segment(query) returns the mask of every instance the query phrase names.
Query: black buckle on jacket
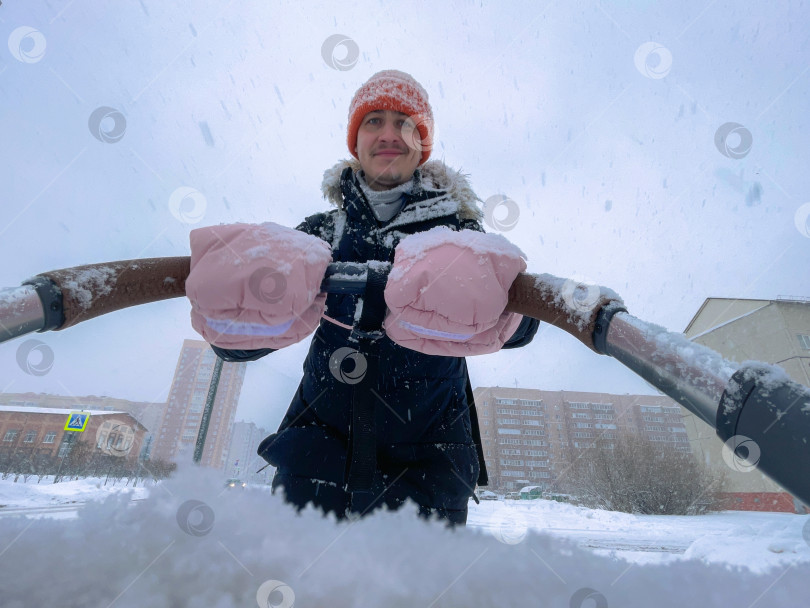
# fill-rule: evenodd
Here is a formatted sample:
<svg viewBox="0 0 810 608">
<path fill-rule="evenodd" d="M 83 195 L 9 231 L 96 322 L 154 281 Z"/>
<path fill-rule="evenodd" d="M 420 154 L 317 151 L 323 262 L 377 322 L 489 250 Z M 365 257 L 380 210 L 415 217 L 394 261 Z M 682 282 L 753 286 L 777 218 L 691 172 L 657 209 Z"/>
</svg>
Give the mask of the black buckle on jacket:
<svg viewBox="0 0 810 608">
<path fill-rule="evenodd" d="M 384 291 L 391 266 L 389 262 L 369 261 L 365 289 L 362 299 L 362 311 L 360 317 L 354 325 L 349 339 L 354 342 L 364 339 L 372 341 L 376 341 L 384 335 L 382 325 L 387 309 L 384 298 Z"/>
</svg>

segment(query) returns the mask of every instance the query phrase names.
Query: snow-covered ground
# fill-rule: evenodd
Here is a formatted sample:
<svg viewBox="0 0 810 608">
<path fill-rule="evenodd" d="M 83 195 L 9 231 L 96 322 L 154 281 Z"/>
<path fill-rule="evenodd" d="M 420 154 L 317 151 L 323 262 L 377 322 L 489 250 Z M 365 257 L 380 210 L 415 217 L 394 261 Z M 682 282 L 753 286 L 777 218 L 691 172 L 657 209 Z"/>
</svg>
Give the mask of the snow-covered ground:
<svg viewBox="0 0 810 608">
<path fill-rule="evenodd" d="M 611 555 L 635 564 L 670 563 L 677 560 L 696 559 L 704 562 L 743 567 L 760 573 L 792 563 L 810 561 L 810 546 L 802 534 L 805 523 L 810 529 L 810 517 L 785 513 L 770 513 L 729 511 L 698 516 L 671 516 L 639 515 L 590 509 L 546 500 L 511 501 L 483 501 L 478 505 L 472 505 L 468 522 L 471 527 L 488 531 L 506 542 L 513 542 L 530 530 L 574 541 L 580 546 L 594 549 L 598 554 Z"/>
<path fill-rule="evenodd" d="M 53 602 L 57 589 L 62 606 L 412 606 L 711 606 L 716 605 L 775 606 L 803 604 L 810 589 L 805 573 L 810 562 L 810 546 L 803 536 L 810 517 L 790 514 L 727 512 L 696 517 L 640 516 L 589 509 L 548 501 L 484 501 L 471 507 L 467 529 L 449 530 L 435 522 L 422 522 L 409 507 L 394 513 L 383 512 L 357 522 L 338 524 L 310 509 L 298 516 L 266 488 L 226 489 L 217 473 L 188 467 L 164 482 L 133 488 L 91 479 L 60 483 L 0 481 L 0 585 L 4 607 L 40 606 Z"/>
</svg>

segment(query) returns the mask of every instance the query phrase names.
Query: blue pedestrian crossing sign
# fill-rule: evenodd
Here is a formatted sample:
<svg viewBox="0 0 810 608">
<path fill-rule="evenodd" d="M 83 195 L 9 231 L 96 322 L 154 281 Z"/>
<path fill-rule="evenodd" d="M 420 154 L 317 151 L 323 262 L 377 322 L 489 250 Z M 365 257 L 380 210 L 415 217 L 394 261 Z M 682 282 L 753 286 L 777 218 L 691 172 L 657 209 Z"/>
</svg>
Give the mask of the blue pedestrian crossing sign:
<svg viewBox="0 0 810 608">
<path fill-rule="evenodd" d="M 65 431 L 84 432 L 90 417 L 90 412 L 71 412 L 68 417 L 64 429 Z"/>
</svg>

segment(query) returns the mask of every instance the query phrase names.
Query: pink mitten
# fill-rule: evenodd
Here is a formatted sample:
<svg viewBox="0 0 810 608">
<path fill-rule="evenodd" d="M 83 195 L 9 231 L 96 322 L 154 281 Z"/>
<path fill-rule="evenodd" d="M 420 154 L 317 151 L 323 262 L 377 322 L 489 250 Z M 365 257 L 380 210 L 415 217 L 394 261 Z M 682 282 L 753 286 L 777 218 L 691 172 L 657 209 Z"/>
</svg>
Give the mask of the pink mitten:
<svg viewBox="0 0 810 608">
<path fill-rule="evenodd" d="M 331 258 L 331 250 L 326 242 L 318 238 L 268 221 L 263 224 L 235 224 L 206 227 L 191 231 L 191 270 L 186 282 L 186 294 L 192 304 L 191 319 L 193 328 L 209 343 L 223 348 L 245 350 L 264 348 L 278 349 L 300 341 L 315 329 L 324 310 L 326 295 L 320 293 L 320 285 Z"/>
<path fill-rule="evenodd" d="M 384 295 L 389 310 L 383 326 L 389 338 L 398 344 L 426 354 L 449 356 L 465 356 L 496 352 L 515 333 L 522 316 L 515 313 L 504 313 L 510 286 L 519 273 L 526 269 L 525 255 L 502 236 L 469 230 L 454 231 L 446 227 L 438 227 L 425 232 L 408 236 L 399 243 Z"/>
</svg>

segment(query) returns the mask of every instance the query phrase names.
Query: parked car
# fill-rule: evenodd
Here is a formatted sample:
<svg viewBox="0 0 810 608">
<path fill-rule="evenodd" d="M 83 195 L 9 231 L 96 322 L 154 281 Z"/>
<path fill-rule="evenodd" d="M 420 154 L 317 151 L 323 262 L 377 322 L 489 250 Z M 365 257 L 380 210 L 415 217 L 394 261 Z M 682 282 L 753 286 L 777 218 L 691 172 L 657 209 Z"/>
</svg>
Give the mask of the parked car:
<svg viewBox="0 0 810 608">
<path fill-rule="evenodd" d="M 236 478 L 231 478 L 226 481 L 225 486 L 231 488 L 238 487 L 242 487 L 242 488 L 246 487 L 246 482 Z"/>
<path fill-rule="evenodd" d="M 520 500 L 520 493 L 516 491 L 512 491 L 514 492 L 509 492 L 505 495 L 505 499 L 508 500 Z"/>
<path fill-rule="evenodd" d="M 480 492 L 479 492 L 478 496 L 479 500 L 498 500 L 498 495 L 491 491 L 485 490 Z"/>
<path fill-rule="evenodd" d="M 569 494 L 555 493 L 549 493 L 544 495 L 544 499 L 553 500 L 559 502 L 572 502 L 572 498 Z"/>
<path fill-rule="evenodd" d="M 526 500 L 534 500 L 542 498 L 543 490 L 543 486 L 526 486 L 520 490 L 519 494 L 521 499 Z"/>
</svg>

